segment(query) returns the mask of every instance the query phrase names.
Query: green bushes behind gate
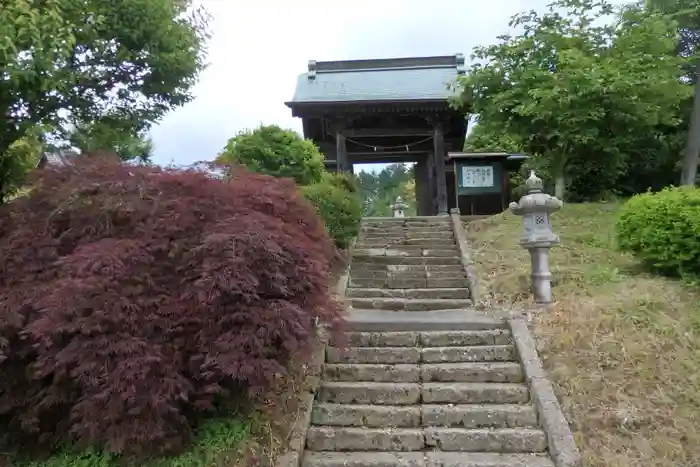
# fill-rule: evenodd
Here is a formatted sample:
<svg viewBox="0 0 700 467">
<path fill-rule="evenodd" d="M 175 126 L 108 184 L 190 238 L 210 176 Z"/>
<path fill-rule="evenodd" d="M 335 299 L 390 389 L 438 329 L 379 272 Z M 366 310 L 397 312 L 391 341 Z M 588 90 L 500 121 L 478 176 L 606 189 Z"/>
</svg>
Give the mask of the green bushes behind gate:
<svg viewBox="0 0 700 467">
<path fill-rule="evenodd" d="M 357 236 L 362 214 L 362 202 L 358 187 L 354 176 L 346 174 L 326 173 L 322 182 L 302 187 L 302 192 L 305 198 L 309 200 L 316 208 L 317 212 L 324 222 L 329 235 L 333 240 L 336 246 L 341 249 L 346 248 L 352 239 Z"/>
<path fill-rule="evenodd" d="M 647 265 L 663 273 L 682 276 L 693 275 L 700 275 L 700 188 L 683 187 L 679 188 L 668 188 L 656 193 L 647 193 L 634 196 L 623 205 L 619 214 L 616 227 L 620 249 L 634 254 Z"/>
</svg>

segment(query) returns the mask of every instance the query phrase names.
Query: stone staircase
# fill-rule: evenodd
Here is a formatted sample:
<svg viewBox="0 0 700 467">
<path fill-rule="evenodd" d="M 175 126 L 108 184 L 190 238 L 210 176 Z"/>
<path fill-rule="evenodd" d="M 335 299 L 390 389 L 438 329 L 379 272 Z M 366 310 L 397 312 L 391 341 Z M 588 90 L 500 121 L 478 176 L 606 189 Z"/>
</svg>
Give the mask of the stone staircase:
<svg viewBox="0 0 700 467">
<path fill-rule="evenodd" d="M 301 467 L 555 467 L 548 453 L 548 438 L 542 428 L 507 321 L 472 310 L 467 278 L 460 262 L 460 252 L 454 241 L 450 217 L 394 219 L 365 219 L 354 251 L 347 294 L 350 306 L 348 344 L 344 349 L 330 342 L 306 437 L 306 448 L 301 463 Z"/>
<path fill-rule="evenodd" d="M 353 254 L 348 287 L 346 294 L 351 309 L 366 310 L 414 311 L 461 309 L 473 306 L 466 276 L 460 261 L 460 252 L 455 242 L 450 217 L 438 217 L 388 218 L 364 218 L 361 229 Z"/>
</svg>

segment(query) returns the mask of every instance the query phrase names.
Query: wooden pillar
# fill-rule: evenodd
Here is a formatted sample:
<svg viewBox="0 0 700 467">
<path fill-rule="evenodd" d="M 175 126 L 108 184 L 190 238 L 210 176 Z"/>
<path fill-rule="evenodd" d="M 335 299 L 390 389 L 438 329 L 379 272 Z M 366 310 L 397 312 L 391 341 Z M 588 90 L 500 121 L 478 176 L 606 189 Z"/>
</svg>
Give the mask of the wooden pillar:
<svg viewBox="0 0 700 467">
<path fill-rule="evenodd" d="M 446 154 L 444 140 L 444 136 L 441 122 L 433 122 L 434 136 L 433 135 L 434 144 L 434 160 L 436 181 L 437 215 L 448 215 L 448 207 L 446 179 L 445 158 Z"/>
<path fill-rule="evenodd" d="M 435 158 L 434 154 L 431 153 L 426 160 L 427 166 L 426 170 L 427 174 L 428 198 L 426 202 L 427 211 L 424 215 L 430 216 L 435 215 L 437 211 L 436 194 Z"/>
<path fill-rule="evenodd" d="M 347 170 L 349 165 L 348 162 L 346 142 L 345 136 L 342 130 L 336 130 L 336 172 L 342 172 Z"/>
</svg>

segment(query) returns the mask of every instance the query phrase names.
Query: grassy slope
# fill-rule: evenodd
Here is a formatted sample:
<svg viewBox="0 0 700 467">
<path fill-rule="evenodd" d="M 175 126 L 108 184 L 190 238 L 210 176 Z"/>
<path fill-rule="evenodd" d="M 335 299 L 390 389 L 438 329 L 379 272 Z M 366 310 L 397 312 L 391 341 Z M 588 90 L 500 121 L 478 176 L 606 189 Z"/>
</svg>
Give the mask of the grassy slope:
<svg viewBox="0 0 700 467">
<path fill-rule="evenodd" d="M 632 257 L 614 250 L 614 230 L 616 205 L 606 204 L 567 205 L 553 217 L 554 230 L 561 236 L 562 245 L 552 250 L 551 262 L 554 281 L 555 307 L 535 317 L 535 329 L 542 358 L 552 378 L 584 457 L 584 466 L 617 467 L 639 466 L 675 467 L 700 465 L 700 288 L 644 273 Z M 474 256 L 484 297 L 492 306 L 517 307 L 529 304 L 529 255 L 517 244 L 521 231 L 521 219 L 508 213 L 467 224 L 467 228 L 475 250 Z"/>
</svg>

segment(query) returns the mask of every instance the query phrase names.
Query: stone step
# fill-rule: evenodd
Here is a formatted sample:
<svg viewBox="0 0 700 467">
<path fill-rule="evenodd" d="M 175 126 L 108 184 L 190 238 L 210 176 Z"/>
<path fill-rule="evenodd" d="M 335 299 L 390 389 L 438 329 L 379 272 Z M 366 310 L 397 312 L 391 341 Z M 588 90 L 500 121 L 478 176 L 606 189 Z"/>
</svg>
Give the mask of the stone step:
<svg viewBox="0 0 700 467">
<path fill-rule="evenodd" d="M 456 427 L 468 429 L 491 428 L 538 428 L 538 418 L 534 406 L 530 404 L 478 404 L 456 405 L 433 405 L 428 404 L 420 406 L 420 422 L 422 427 Z"/>
<path fill-rule="evenodd" d="M 461 310 L 434 312 L 403 312 L 372 310 L 350 310 L 346 318 L 349 332 L 388 332 L 411 331 L 428 331 L 432 332 L 443 331 L 471 331 L 494 330 L 507 330 L 507 323 L 505 319 L 492 316 L 472 309 L 473 310 Z"/>
<path fill-rule="evenodd" d="M 349 426 L 375 428 L 386 428 L 393 427 L 400 428 L 421 427 L 421 409 L 420 405 L 410 406 L 376 405 L 346 404 L 315 404 L 312 413 L 311 423 L 315 425 L 334 426 Z"/>
<path fill-rule="evenodd" d="M 465 287 L 463 288 L 430 288 L 408 289 L 392 289 L 370 288 L 349 288 L 346 292 L 346 297 L 357 298 L 393 298 L 416 299 L 469 299 L 471 295 L 469 289 Z"/>
<path fill-rule="evenodd" d="M 338 427 L 316 426 L 310 426 L 307 432 L 306 445 L 308 450 L 317 451 L 418 451 L 425 447 L 424 435 L 422 429 L 410 428 L 384 429 L 378 428 Z"/>
<path fill-rule="evenodd" d="M 555 467 L 549 456 L 540 454 L 509 454 L 487 453 L 447 452 L 432 451 L 424 452 L 318 452 L 306 451 L 301 467 Z"/>
<path fill-rule="evenodd" d="M 465 363 L 447 363 L 425 364 L 421 365 L 420 370 L 420 380 L 424 382 L 483 382 L 506 383 L 519 383 L 524 381 L 524 376 L 520 364 L 516 362 L 469 362 Z"/>
<path fill-rule="evenodd" d="M 361 226 L 380 225 L 378 226 L 397 225 L 439 225 L 450 224 L 451 220 L 449 216 L 409 216 L 407 217 L 364 217 L 361 222 Z"/>
<path fill-rule="evenodd" d="M 404 331 L 382 332 L 350 332 L 346 335 L 349 345 L 355 347 L 413 347 L 417 346 L 430 347 L 435 347 L 495 345 L 508 345 L 512 343 L 512 339 L 509 329 L 485 329 L 480 330 L 434 331 Z"/>
<path fill-rule="evenodd" d="M 454 274 L 459 274 L 464 272 L 463 266 L 460 264 L 439 264 L 435 265 L 427 264 L 401 264 L 397 265 L 372 263 L 357 263 L 352 265 L 352 271 L 383 271 L 394 274 L 410 271 L 439 272 L 450 272 Z"/>
<path fill-rule="evenodd" d="M 347 285 L 351 288 L 380 288 L 389 290 L 439 288 L 463 288 L 467 283 L 466 277 L 444 277 L 406 278 L 394 276 L 380 277 L 352 277 L 352 274 Z"/>
<path fill-rule="evenodd" d="M 474 452 L 522 453 L 533 452 L 544 452 L 547 447 L 546 436 L 542 430 L 528 428 L 514 429 L 510 428 L 496 429 L 470 429 L 429 427 L 424 429 L 408 428 L 398 428 L 394 429 L 347 427 L 311 426 L 307 432 L 306 444 L 309 450 L 316 451 L 417 451 L 427 448 L 437 448 L 443 451 Z"/>
<path fill-rule="evenodd" d="M 345 348 L 327 347 L 326 352 L 326 363 L 365 364 L 399 364 L 440 363 L 493 362 L 515 361 L 515 350 L 513 345 L 486 345 L 484 346 L 449 347 L 349 347 Z"/>
<path fill-rule="evenodd" d="M 450 231 L 444 231 L 432 230 L 434 231 L 416 232 L 411 231 L 403 232 L 392 232 L 388 231 L 382 232 L 361 232 L 358 237 L 358 241 L 374 241 L 381 240 L 393 243 L 407 240 L 422 239 L 429 239 L 443 242 L 454 243 L 454 234 Z"/>
<path fill-rule="evenodd" d="M 529 390 L 526 384 L 508 383 L 421 383 L 335 382 L 323 381 L 318 391 L 318 401 L 339 404 L 403 405 L 423 404 L 525 404 L 529 402 Z"/>
<path fill-rule="evenodd" d="M 439 238 L 431 238 L 419 237 L 417 238 L 388 240 L 385 238 L 375 238 L 365 239 L 359 238 L 355 244 L 355 248 L 383 248 L 397 246 L 418 246 L 426 248 L 449 248 L 456 247 L 455 240 Z"/>
<path fill-rule="evenodd" d="M 459 255 L 451 256 L 382 256 L 363 254 L 358 254 L 356 251 L 353 255 L 353 264 L 358 264 L 369 263 L 391 265 L 460 265 L 461 261 Z"/>
<path fill-rule="evenodd" d="M 392 298 L 364 298 L 350 297 L 347 301 L 352 308 L 367 310 L 374 309 L 381 310 L 404 311 L 420 311 L 468 308 L 472 307 L 473 303 L 470 299 L 414 299 Z"/>
<path fill-rule="evenodd" d="M 527 404 L 530 400 L 528 385 L 515 383 L 422 383 L 420 391 L 421 401 L 425 404 Z M 366 385 L 380 383 L 356 383 Z"/>
<path fill-rule="evenodd" d="M 479 346 L 471 345 L 473 346 L 457 347 L 453 346 L 449 347 L 427 347 L 421 348 L 421 363 L 454 363 L 477 362 L 507 362 L 516 360 L 515 349 L 513 345 L 489 345 Z"/>
<path fill-rule="evenodd" d="M 452 248 L 436 247 L 426 248 L 419 246 L 396 246 L 381 248 L 360 248 L 356 246 L 353 252 L 354 257 L 368 256 L 377 257 L 397 257 L 446 257 L 459 256 L 459 252 L 456 247 Z"/>
<path fill-rule="evenodd" d="M 420 403 L 421 397 L 421 385 L 417 383 L 380 383 L 358 382 L 333 382 L 323 381 L 318 389 L 317 401 L 340 404 L 398 405 L 414 405 Z"/>
<path fill-rule="evenodd" d="M 458 272 L 446 271 L 431 271 L 431 272 L 423 270 L 403 271 L 399 272 L 375 270 L 351 270 L 351 276 L 362 279 L 362 278 L 397 279 L 412 279 L 416 278 L 429 279 L 439 279 L 460 278 L 466 281 L 466 274 L 462 271 Z"/>
<path fill-rule="evenodd" d="M 529 404 L 506 404 L 434 405 L 397 406 L 391 405 L 343 404 L 323 404 L 314 404 L 311 421 L 312 425 L 329 426 L 347 426 L 377 428 L 448 427 L 456 427 L 468 429 L 489 428 L 530 428 L 537 427 L 538 420 L 534 407 Z"/>
<path fill-rule="evenodd" d="M 507 383 L 518 383 L 523 381 L 523 374 L 520 365 L 515 362 L 470 362 L 468 363 L 426 364 L 422 365 L 414 364 L 356 364 L 336 363 L 324 365 L 323 378 L 326 381 L 353 382 L 365 381 L 372 382 L 490 382 Z"/>
<path fill-rule="evenodd" d="M 360 238 L 375 237 L 384 237 L 419 236 L 424 235 L 427 237 L 439 237 L 450 238 L 454 237 L 452 226 L 444 225 L 446 226 L 434 227 L 417 227 L 413 226 L 407 227 L 402 226 L 388 227 L 361 227 L 359 234 Z"/>
<path fill-rule="evenodd" d="M 377 382 L 395 382 L 399 383 L 408 382 L 421 382 L 421 367 L 416 364 L 397 364 L 393 365 L 381 364 L 342 364 L 325 364 L 323 370 L 323 379 L 326 381 L 335 381 L 356 382 L 360 381 Z"/>
<path fill-rule="evenodd" d="M 445 428 L 429 427 L 424 429 L 425 441 L 425 446 L 429 448 L 437 448 L 443 451 L 477 452 L 512 453 L 525 453 L 544 452 L 547 448 L 547 441 L 545 433 L 541 429 L 525 428 L 478 429 Z"/>
<path fill-rule="evenodd" d="M 436 230 L 433 226 L 427 226 L 418 224 L 410 225 L 402 225 L 398 224 L 388 225 L 389 224 L 381 225 L 373 225 L 361 224 L 361 232 L 390 231 L 417 232 L 432 232 Z M 452 230 L 452 223 L 439 223 L 439 227 L 441 230 L 451 232 Z"/>
</svg>

